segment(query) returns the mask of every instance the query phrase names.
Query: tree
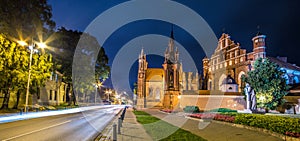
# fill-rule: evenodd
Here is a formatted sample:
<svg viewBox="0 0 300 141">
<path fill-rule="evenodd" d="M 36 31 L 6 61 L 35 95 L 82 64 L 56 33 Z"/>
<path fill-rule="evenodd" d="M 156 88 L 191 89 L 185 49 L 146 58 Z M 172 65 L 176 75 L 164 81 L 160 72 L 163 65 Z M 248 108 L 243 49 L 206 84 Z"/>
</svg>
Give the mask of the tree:
<svg viewBox="0 0 300 141">
<path fill-rule="evenodd" d="M 96 38 L 86 33 L 83 33 L 82 37 L 81 35 L 80 41 L 77 45 L 77 48 L 73 58 L 72 77 L 74 91 L 76 92 L 77 96 L 81 98 L 82 102 L 86 102 L 89 98 L 91 94 L 93 94 L 95 90 L 95 86 L 94 85 L 102 81 L 101 83 L 107 78 L 109 73 L 110 69 L 107 64 L 108 62 L 108 58 L 105 53 L 104 49 L 100 46 Z"/>
<path fill-rule="evenodd" d="M 67 83 L 70 87 L 74 88 L 72 93 L 73 103 L 75 99 L 74 92 L 81 97 L 85 97 L 87 93 L 92 94 L 95 89 L 93 85 L 98 84 L 102 84 L 108 77 L 110 71 L 110 67 L 108 65 L 108 58 L 105 52 L 104 48 L 99 45 L 95 37 L 92 37 L 91 35 L 77 31 L 69 30 L 63 27 L 61 27 L 55 34 L 57 40 L 54 41 L 52 46 L 58 47 L 53 55 L 54 59 L 57 64 L 61 64 L 61 67 L 57 70 L 64 74 L 64 79 L 63 81 Z M 74 56 L 76 48 L 82 48 L 85 53 L 82 53 L 83 57 L 79 60 L 85 64 L 91 64 L 88 66 L 82 65 L 78 67 L 73 65 Z M 84 72 L 89 72 L 91 71 L 96 73 L 94 75 L 82 74 L 82 76 L 74 77 L 72 75 L 75 67 L 75 72 L 77 68 L 78 69 Z M 96 56 L 96 52 L 90 52 L 95 49 L 99 49 L 98 56 Z M 73 82 L 78 82 L 76 86 L 74 87 Z M 93 65 L 96 70 L 90 70 Z M 80 82 L 86 82 L 84 83 L 79 83 Z M 79 39 L 81 41 L 79 44 Z M 77 49 L 81 51 L 81 49 Z"/>
<path fill-rule="evenodd" d="M 4 35 L 0 33 L 0 59 L 1 57 L 0 64 L 0 90 L 4 93 L 4 97 L 3 102 L 1 109 L 4 109 L 8 108 L 9 100 L 11 92 L 17 92 L 17 102 L 19 102 L 20 95 L 21 91 L 19 90 L 24 90 L 23 93 L 27 87 L 28 74 L 29 66 L 29 60 L 30 62 L 29 56 L 30 54 L 26 47 L 23 47 L 14 42 L 10 40 Z M 31 73 L 31 77 L 30 86 L 34 86 L 39 87 L 44 85 L 45 81 L 49 78 L 51 74 L 52 62 L 52 57 L 48 54 L 39 53 L 37 54 L 33 54 L 32 60 Z M 32 92 L 35 87 L 30 87 Z M 19 105 L 17 103 L 15 106 Z"/>
<path fill-rule="evenodd" d="M 35 34 L 37 33 L 42 33 L 45 27 L 48 29 L 52 29 L 55 27 L 55 23 L 52 19 L 51 21 L 52 15 L 51 10 L 52 12 L 52 10 L 51 6 L 47 4 L 47 0 L 1 0 L 0 3 L 0 33 L 4 33 L 5 34 L 10 38 L 12 38 L 19 39 L 23 37 L 27 37 L 31 38 L 37 35 Z"/>
<path fill-rule="evenodd" d="M 256 60 L 254 64 L 254 70 L 248 72 L 247 76 L 243 75 L 242 77 L 242 81 L 249 83 L 250 85 L 254 90 L 256 94 L 257 100 L 257 107 L 268 109 L 274 109 L 279 105 L 284 103 L 283 97 L 287 94 L 289 87 L 286 83 L 286 81 L 283 76 L 285 73 L 278 65 L 272 62 L 268 59 L 267 58 L 263 59 L 261 58 L 257 60 Z"/>
</svg>

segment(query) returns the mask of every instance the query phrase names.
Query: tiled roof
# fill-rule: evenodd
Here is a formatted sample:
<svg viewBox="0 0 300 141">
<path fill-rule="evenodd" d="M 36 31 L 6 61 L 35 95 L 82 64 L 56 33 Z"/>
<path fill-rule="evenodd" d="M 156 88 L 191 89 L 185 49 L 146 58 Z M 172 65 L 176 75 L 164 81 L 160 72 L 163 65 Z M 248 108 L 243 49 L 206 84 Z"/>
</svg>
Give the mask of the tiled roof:
<svg viewBox="0 0 300 141">
<path fill-rule="evenodd" d="M 270 61 L 275 63 L 279 65 L 280 67 L 289 69 L 294 70 L 300 71 L 300 67 L 289 63 L 283 61 L 277 58 L 273 57 L 267 57 Z"/>
</svg>

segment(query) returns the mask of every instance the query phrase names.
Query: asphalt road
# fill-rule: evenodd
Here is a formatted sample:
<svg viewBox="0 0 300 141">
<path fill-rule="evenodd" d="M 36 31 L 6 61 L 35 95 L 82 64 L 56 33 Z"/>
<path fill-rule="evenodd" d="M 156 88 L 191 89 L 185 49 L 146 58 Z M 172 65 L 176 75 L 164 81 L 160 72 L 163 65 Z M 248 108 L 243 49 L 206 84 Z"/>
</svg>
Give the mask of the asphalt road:
<svg viewBox="0 0 300 141">
<path fill-rule="evenodd" d="M 115 107 L 110 107 L 95 109 L 77 113 L 65 114 L 61 115 L 44 117 L 40 118 L 28 119 L 19 121 L 4 123 L 0 123 L 0 140 L 5 141 L 11 140 L 12 141 L 78 141 L 93 140 L 105 127 L 114 117 L 116 113 L 118 113 L 121 107 Z"/>
</svg>

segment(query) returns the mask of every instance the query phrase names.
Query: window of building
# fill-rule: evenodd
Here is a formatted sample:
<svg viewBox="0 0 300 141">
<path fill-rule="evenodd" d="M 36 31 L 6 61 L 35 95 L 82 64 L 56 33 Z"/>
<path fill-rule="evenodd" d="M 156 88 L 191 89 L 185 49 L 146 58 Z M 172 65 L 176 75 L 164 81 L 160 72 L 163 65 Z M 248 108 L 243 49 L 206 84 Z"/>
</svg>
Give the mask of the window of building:
<svg viewBox="0 0 300 141">
<path fill-rule="evenodd" d="M 52 100 L 52 90 L 50 90 L 49 95 L 49 100 Z"/>
<path fill-rule="evenodd" d="M 54 91 L 54 100 L 57 100 L 57 91 Z"/>
<path fill-rule="evenodd" d="M 225 47 L 225 40 L 223 38 L 222 43 L 222 47 Z"/>
<path fill-rule="evenodd" d="M 156 88 L 156 94 L 155 99 L 158 100 L 160 99 L 160 89 L 158 88 Z"/>
</svg>

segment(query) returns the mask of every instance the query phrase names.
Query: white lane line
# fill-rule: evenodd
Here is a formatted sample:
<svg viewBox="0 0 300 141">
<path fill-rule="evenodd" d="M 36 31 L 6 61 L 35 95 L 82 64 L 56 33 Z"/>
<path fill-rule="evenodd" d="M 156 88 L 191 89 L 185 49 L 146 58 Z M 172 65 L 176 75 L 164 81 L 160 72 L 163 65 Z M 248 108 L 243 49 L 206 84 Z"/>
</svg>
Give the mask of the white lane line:
<svg viewBox="0 0 300 141">
<path fill-rule="evenodd" d="M 18 135 L 19 136 L 15 136 L 7 139 L 2 140 L 2 141 L 6 141 L 21 137 L 27 135 L 37 132 L 47 129 L 57 126 L 59 126 L 70 122 L 73 120 L 69 120 L 67 121 L 53 125 L 46 127 L 36 130 L 26 133 Z"/>
</svg>

